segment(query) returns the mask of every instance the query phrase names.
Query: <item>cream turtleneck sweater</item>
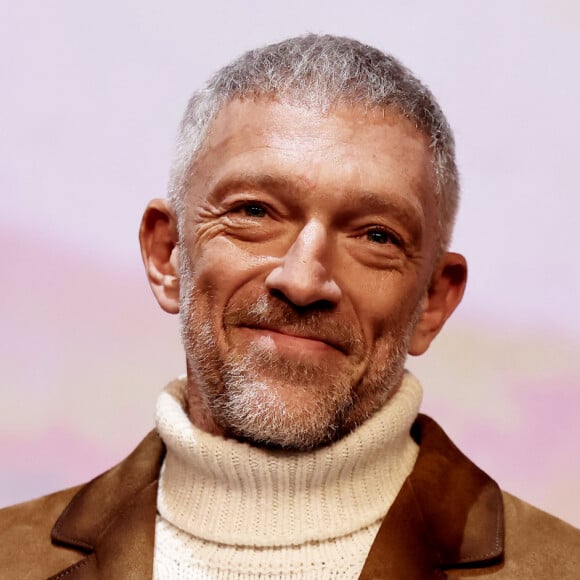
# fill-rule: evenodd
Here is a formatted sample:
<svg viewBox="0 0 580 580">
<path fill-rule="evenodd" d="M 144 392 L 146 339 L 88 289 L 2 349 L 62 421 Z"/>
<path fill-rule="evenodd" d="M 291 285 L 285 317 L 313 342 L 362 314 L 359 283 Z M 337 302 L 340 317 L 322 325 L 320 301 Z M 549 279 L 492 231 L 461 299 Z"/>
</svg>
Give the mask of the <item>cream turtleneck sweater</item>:
<svg viewBox="0 0 580 580">
<path fill-rule="evenodd" d="M 352 433 L 332 445 L 310 452 L 287 452 L 264 449 L 203 432 L 191 424 L 184 410 L 186 379 L 175 380 L 160 394 L 157 407 L 157 429 L 167 448 L 159 483 L 153 576 L 156 580 L 191 578 L 223 580 L 357 578 L 382 520 L 414 465 L 419 450 L 408 432 L 418 412 L 422 394 L 420 384 L 407 372 L 400 387 L 383 408 Z"/>
</svg>

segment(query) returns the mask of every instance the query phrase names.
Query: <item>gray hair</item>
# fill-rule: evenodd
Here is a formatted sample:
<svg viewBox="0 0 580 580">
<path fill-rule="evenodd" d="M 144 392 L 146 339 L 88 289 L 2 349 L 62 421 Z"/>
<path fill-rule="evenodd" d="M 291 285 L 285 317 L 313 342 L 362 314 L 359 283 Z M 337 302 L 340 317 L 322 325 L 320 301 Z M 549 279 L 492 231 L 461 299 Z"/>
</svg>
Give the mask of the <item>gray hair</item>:
<svg viewBox="0 0 580 580">
<path fill-rule="evenodd" d="M 189 175 L 193 164 L 208 133 L 210 124 L 224 105 L 235 99 L 267 97 L 287 100 L 308 106 L 316 106 L 328 110 L 335 104 L 357 105 L 365 107 L 396 110 L 428 138 L 432 152 L 438 210 L 440 252 L 448 246 L 457 210 L 459 194 L 459 181 L 455 158 L 453 133 L 441 109 L 429 89 L 395 58 L 369 46 L 348 38 L 325 35 L 308 34 L 247 52 L 217 72 L 202 89 L 194 93 L 189 102 L 180 126 L 176 150 L 169 183 L 169 199 L 181 224 Z"/>
</svg>

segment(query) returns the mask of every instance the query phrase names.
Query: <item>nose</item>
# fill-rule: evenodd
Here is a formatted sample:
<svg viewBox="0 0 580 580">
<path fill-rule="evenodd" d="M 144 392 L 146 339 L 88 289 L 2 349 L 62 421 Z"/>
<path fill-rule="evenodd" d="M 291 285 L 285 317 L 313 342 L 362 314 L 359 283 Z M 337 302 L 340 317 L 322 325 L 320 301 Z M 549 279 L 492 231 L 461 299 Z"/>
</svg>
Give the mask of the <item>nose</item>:
<svg viewBox="0 0 580 580">
<path fill-rule="evenodd" d="M 306 307 L 320 302 L 326 305 L 335 305 L 340 301 L 342 294 L 339 286 L 333 278 L 329 269 L 328 258 L 328 234 L 325 227 L 319 222 L 313 220 L 306 224 L 281 260 L 280 264 L 273 269 L 266 278 L 266 286 L 271 293 L 281 294 L 290 302 L 300 307 Z"/>
</svg>

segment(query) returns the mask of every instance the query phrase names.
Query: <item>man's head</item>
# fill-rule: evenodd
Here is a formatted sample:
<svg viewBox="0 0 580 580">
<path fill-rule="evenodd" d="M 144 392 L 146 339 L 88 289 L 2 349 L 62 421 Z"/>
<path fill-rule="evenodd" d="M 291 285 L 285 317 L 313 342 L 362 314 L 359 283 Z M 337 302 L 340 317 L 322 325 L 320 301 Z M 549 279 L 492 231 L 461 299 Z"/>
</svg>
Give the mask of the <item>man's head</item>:
<svg viewBox="0 0 580 580">
<path fill-rule="evenodd" d="M 401 380 L 406 354 L 422 354 L 461 299 L 467 269 L 460 255 L 445 253 L 457 205 L 457 180 L 451 132 L 431 93 L 393 58 L 349 39 L 307 36 L 250 52 L 219 72 L 190 102 L 183 121 L 171 181 L 170 204 L 157 199 L 148 206 L 141 229 L 143 255 L 154 292 L 164 310 L 181 313 L 182 333 L 187 357 L 190 416 L 201 428 L 258 443 L 296 449 L 312 448 L 333 441 L 356 427 L 385 402 Z"/>
</svg>

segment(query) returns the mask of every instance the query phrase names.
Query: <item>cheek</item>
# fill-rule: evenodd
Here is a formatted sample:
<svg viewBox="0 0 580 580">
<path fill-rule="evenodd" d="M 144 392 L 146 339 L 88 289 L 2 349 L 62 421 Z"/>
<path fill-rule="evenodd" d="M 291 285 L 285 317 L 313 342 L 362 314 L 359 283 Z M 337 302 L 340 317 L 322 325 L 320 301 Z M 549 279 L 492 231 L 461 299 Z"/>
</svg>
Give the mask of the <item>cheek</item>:
<svg viewBox="0 0 580 580">
<path fill-rule="evenodd" d="M 245 250 L 227 238 L 220 237 L 199 245 L 190 260 L 192 276 L 198 294 L 208 294 L 211 300 L 216 300 L 222 304 L 228 301 L 237 290 L 249 282 L 266 277 L 266 271 L 270 260 L 262 256 L 257 256 Z"/>
<path fill-rule="evenodd" d="M 382 272 L 364 279 L 360 276 L 353 276 L 349 283 L 351 292 L 349 292 L 357 316 L 362 326 L 365 336 L 372 342 L 380 341 L 384 337 L 388 337 L 398 333 L 408 325 L 415 309 L 416 301 L 416 288 L 401 277 L 399 273 Z"/>
</svg>

